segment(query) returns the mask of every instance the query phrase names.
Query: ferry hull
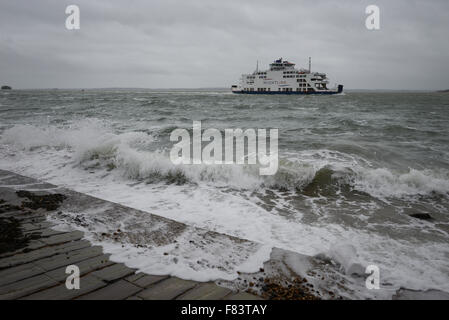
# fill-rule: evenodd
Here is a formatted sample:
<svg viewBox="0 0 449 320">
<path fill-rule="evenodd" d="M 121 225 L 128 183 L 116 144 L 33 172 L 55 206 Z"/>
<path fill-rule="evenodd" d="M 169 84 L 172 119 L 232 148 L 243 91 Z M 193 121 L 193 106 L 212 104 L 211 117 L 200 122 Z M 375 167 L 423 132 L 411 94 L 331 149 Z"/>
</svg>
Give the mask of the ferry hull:
<svg viewBox="0 0 449 320">
<path fill-rule="evenodd" d="M 272 95 L 330 95 L 339 94 L 343 92 L 343 85 L 339 85 L 338 90 L 318 91 L 311 92 L 301 91 L 250 91 L 236 90 L 232 90 L 233 93 L 238 94 L 251 94 Z"/>
</svg>

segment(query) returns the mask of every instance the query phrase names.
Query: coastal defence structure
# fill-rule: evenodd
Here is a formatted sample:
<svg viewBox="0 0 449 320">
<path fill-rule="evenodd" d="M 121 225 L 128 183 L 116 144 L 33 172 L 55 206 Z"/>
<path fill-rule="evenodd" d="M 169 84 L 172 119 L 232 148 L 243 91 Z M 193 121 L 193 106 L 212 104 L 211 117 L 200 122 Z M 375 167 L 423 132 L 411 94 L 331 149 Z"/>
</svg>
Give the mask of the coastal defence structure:
<svg viewBox="0 0 449 320">
<path fill-rule="evenodd" d="M 72 226 L 66 231 L 56 227 L 51 217 L 66 212 L 78 213 L 71 222 L 84 226 L 83 213 L 95 209 L 95 217 L 107 217 L 115 221 L 125 216 L 142 214 L 153 228 L 147 231 L 152 246 L 176 244 L 181 234 L 194 237 L 195 241 L 190 241 L 192 246 L 214 246 L 214 242 L 233 243 L 240 245 L 259 245 L 250 241 L 190 226 L 179 222 L 80 193 L 8 171 L 0 170 L 0 281 L 0 300 L 26 299 L 45 300 L 83 299 L 94 300 L 103 299 L 156 300 L 187 299 L 228 300 L 282 299 L 297 300 L 332 299 L 350 299 L 355 297 L 337 289 L 347 286 L 350 277 L 341 273 L 341 268 L 327 258 L 308 256 L 273 247 L 269 258 L 256 273 L 239 273 L 235 280 L 220 280 L 203 282 L 181 279 L 168 273 L 155 275 L 140 272 L 112 259 L 107 247 L 103 247 L 101 242 L 87 239 L 85 233 Z M 434 291 L 418 292 L 402 289 L 392 297 L 398 299 L 425 298 L 447 298 L 443 293 Z M 70 265 L 79 266 L 81 287 L 77 290 L 69 290 L 66 286 L 66 268 Z M 110 230 L 97 235 L 99 239 L 105 239 L 120 244 L 124 231 L 118 230 Z M 364 278 L 359 275 L 353 280 L 364 284 Z M 373 291 L 371 298 L 383 298 Z"/>
</svg>

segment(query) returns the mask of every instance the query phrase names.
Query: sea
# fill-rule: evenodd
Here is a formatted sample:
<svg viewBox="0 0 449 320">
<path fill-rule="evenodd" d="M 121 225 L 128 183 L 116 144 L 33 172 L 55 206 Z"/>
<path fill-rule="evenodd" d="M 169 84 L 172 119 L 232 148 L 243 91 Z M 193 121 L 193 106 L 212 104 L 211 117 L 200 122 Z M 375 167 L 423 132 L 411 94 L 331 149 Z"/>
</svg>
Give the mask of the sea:
<svg viewBox="0 0 449 320">
<path fill-rule="evenodd" d="M 310 256 L 326 257 L 348 275 L 354 267 L 379 266 L 380 286 L 392 292 L 401 288 L 420 291 L 437 290 L 449 293 L 449 93 L 397 91 L 352 91 L 330 96 L 296 95 L 237 95 L 223 89 L 95 89 L 51 90 L 5 90 L 0 92 L 0 168 L 36 178 L 100 198 L 201 228 L 260 243 L 266 248 L 279 248 Z M 273 175 L 261 176 L 257 164 L 175 165 L 169 158 L 174 143 L 169 136 L 176 129 L 187 129 L 191 134 L 193 121 L 201 121 L 202 129 L 278 129 L 278 171 Z M 229 268 L 221 275 L 206 268 L 193 272 L 187 263 L 174 263 L 166 268 L 179 277 L 203 280 L 237 277 L 236 270 Z M 150 272 L 153 255 L 138 258 L 140 268 L 147 263 Z M 349 298 L 364 298 L 359 289 L 346 293 Z M 210 258 L 224 259 L 219 249 Z M 260 259 L 253 259 L 253 269 L 259 269 Z M 127 264 L 133 266 L 133 256 L 129 256 Z M 94 229 L 96 219 L 90 219 Z M 184 262 L 190 257 L 184 252 Z"/>
</svg>

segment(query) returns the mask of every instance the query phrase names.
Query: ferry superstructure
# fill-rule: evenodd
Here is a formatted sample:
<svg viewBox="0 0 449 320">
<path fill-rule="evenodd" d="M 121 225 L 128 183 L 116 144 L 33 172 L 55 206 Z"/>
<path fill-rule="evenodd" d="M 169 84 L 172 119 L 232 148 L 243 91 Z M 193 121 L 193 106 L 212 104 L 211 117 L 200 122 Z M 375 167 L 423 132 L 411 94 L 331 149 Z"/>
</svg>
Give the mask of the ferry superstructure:
<svg viewBox="0 0 449 320">
<path fill-rule="evenodd" d="M 271 63 L 269 69 L 264 71 L 259 71 L 257 66 L 255 73 L 249 74 L 243 74 L 240 79 L 238 85 L 233 85 L 231 89 L 233 93 L 242 94 L 337 94 L 343 92 L 343 85 L 338 85 L 336 88 L 328 89 L 329 81 L 325 73 L 311 72 L 311 58 L 309 58 L 309 69 L 296 69 L 295 64 L 280 58 Z"/>
</svg>

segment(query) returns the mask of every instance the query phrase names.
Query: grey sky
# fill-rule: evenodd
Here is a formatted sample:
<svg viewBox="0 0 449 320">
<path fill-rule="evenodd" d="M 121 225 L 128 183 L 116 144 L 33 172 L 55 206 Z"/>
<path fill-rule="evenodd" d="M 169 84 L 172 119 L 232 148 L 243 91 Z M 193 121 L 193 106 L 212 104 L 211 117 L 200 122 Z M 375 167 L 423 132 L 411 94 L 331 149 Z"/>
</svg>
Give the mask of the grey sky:
<svg viewBox="0 0 449 320">
<path fill-rule="evenodd" d="M 227 87 L 237 82 L 240 74 L 254 71 L 257 58 L 261 69 L 265 69 L 274 58 L 283 57 L 306 68 L 308 56 L 313 56 L 313 70 L 329 73 L 332 83 L 339 82 L 348 88 L 449 89 L 449 21 L 448 17 L 449 0 L 397 0 L 393 1 L 375 0 L 264 1 L 164 0 L 130 0 L 126 1 L 84 0 L 69 1 L 53 0 L 0 0 L 0 84 L 9 84 L 16 88 L 144 87 L 153 88 L 184 87 Z M 377 4 L 381 10 L 381 31 L 368 31 L 365 27 L 365 7 L 370 4 Z M 65 30 L 65 7 L 71 4 L 79 5 L 81 13 L 81 29 L 76 31 Z"/>
</svg>

